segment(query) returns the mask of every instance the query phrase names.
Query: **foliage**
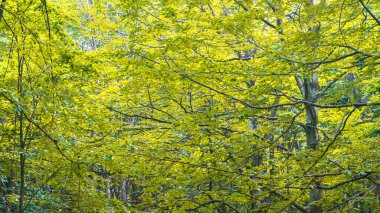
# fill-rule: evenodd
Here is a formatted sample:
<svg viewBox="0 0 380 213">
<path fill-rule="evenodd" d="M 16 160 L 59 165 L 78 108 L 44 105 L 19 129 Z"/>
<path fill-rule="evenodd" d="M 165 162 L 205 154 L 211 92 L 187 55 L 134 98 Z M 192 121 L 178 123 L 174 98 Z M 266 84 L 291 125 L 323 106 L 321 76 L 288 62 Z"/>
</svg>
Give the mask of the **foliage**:
<svg viewBox="0 0 380 213">
<path fill-rule="evenodd" d="M 162 212 L 269 212 L 376 211 L 380 205 L 379 105 L 379 50 L 380 4 L 376 1 L 348 0 L 344 1 L 330 0 L 312 1 L 298 0 L 246 1 L 238 0 L 188 1 L 155 0 L 147 1 L 119 0 L 3 1 L 1 5 L 0 94 L 1 162 L 1 208 L 6 212 L 69 212 L 74 211 L 127 212 L 131 211 Z"/>
</svg>

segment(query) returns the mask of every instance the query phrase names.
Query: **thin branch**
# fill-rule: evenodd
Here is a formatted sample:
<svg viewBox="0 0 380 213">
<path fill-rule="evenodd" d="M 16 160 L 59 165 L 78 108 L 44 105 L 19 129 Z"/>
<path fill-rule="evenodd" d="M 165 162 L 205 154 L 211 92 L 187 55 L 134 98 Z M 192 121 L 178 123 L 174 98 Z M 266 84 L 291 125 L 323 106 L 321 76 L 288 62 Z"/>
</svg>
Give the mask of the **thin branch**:
<svg viewBox="0 0 380 213">
<path fill-rule="evenodd" d="M 299 100 L 298 102 L 314 106 L 320 108 L 344 108 L 353 107 L 358 108 L 366 106 L 380 106 L 380 102 L 364 103 L 345 104 L 339 105 L 321 105 L 317 104 L 302 100 Z"/>
<path fill-rule="evenodd" d="M 294 206 L 297 209 L 302 212 L 306 213 L 310 212 L 307 210 L 301 206 L 295 203 L 295 201 L 292 201 L 290 205 Z M 281 194 L 275 191 L 272 190 L 268 192 L 271 194 L 276 195 L 276 196 L 281 198 L 285 200 L 289 200 L 288 198 Z"/>
<path fill-rule="evenodd" d="M 182 105 L 182 101 L 180 102 L 172 98 L 171 100 L 176 103 L 176 104 L 180 106 L 180 108 L 184 110 L 185 113 L 188 113 L 187 109 Z"/>
<path fill-rule="evenodd" d="M 179 74 L 183 77 L 201 86 L 209 89 L 217 93 L 225 96 L 231 98 L 231 99 L 240 103 L 252 109 L 270 109 L 285 106 L 298 104 L 298 102 L 288 103 L 271 105 L 269 106 L 254 106 L 240 99 L 234 97 L 228 94 L 215 89 L 200 82 L 195 80 L 187 75 L 183 74 Z"/>
<path fill-rule="evenodd" d="M 341 186 L 346 184 L 349 183 L 354 182 L 358 180 L 365 179 L 372 174 L 374 173 L 367 173 L 363 175 L 362 175 L 346 181 L 336 184 L 332 186 L 316 186 L 316 188 L 320 189 L 329 190 L 334 189 Z"/>
<path fill-rule="evenodd" d="M 243 8 L 244 11 L 248 11 L 248 8 L 244 6 L 241 2 L 238 1 L 240 0 L 235 0 L 233 1 L 239 5 L 239 6 Z"/>
<path fill-rule="evenodd" d="M 248 61 L 254 58 L 252 57 L 247 57 L 245 58 L 233 58 L 222 60 L 215 60 L 215 62 L 223 62 L 238 61 Z"/>
<path fill-rule="evenodd" d="M 54 176 L 56 176 L 63 166 L 62 164 L 61 166 L 57 168 L 59 169 L 57 169 L 45 180 L 43 184 L 40 185 L 44 185 L 46 184 L 52 179 L 53 179 Z M 24 209 L 28 209 L 27 208 L 32 200 L 34 199 L 38 192 L 42 190 L 42 187 L 38 187 L 38 190 L 35 191 L 30 198 L 28 202 L 24 205 Z"/>
<path fill-rule="evenodd" d="M 144 156 L 154 160 L 170 162 L 179 164 L 186 165 L 196 168 L 200 168 L 222 172 L 231 174 L 235 174 L 241 176 L 249 176 L 249 175 L 238 172 L 222 169 L 206 165 L 193 164 L 193 163 L 183 161 L 166 157 L 156 157 L 148 155 L 142 153 L 138 153 L 137 155 Z"/>
<path fill-rule="evenodd" d="M 318 174 L 314 174 L 304 175 L 304 177 L 311 178 L 320 177 L 333 176 L 337 176 L 342 174 L 342 172 L 337 172 L 339 173 L 330 173 Z"/>
<path fill-rule="evenodd" d="M 263 22 L 270 27 L 277 30 L 276 26 L 272 24 L 268 21 L 264 19 L 262 19 Z"/>
<path fill-rule="evenodd" d="M 48 29 L 49 40 L 50 38 L 51 40 L 51 31 L 50 22 L 49 15 L 48 11 L 47 4 L 46 0 L 41 0 L 42 4 L 43 4 L 46 15 L 46 22 Z"/>
<path fill-rule="evenodd" d="M 148 94 L 149 102 L 150 107 L 154 110 L 156 110 L 165 114 L 172 118 L 172 119 L 177 120 L 174 116 L 167 112 L 163 110 L 156 108 L 153 104 L 153 103 L 149 89 L 147 90 Z"/>
<path fill-rule="evenodd" d="M 305 65 L 313 65 L 322 64 L 326 64 L 342 60 L 344 59 L 355 55 L 360 53 L 362 52 L 355 51 L 354 52 L 344 55 L 334 59 L 328 60 L 317 61 L 311 62 L 307 62 L 299 61 L 292 59 L 291 59 L 281 56 L 279 58 L 290 62 L 297 63 Z"/>
<path fill-rule="evenodd" d="M 141 115 L 133 114 L 135 115 L 130 115 L 119 111 L 111 107 L 107 106 L 104 106 L 108 109 L 124 116 L 129 117 L 138 117 L 144 119 L 146 119 L 154 121 L 161 123 L 172 124 L 172 122 L 164 120 L 158 119 L 153 117 L 149 117 Z"/>
<path fill-rule="evenodd" d="M 380 21 L 372 12 L 365 4 L 362 0 L 359 0 L 360 3 L 364 8 L 371 16 L 377 23 L 380 27 Z"/>
<path fill-rule="evenodd" d="M 268 21 L 264 19 L 261 19 L 265 24 L 274 29 L 277 31 L 278 31 L 279 34 L 284 35 L 282 31 L 278 30 L 278 28 L 274 25 L 272 24 Z"/>
<path fill-rule="evenodd" d="M 358 108 L 366 106 L 380 106 L 380 102 L 364 103 L 345 104 L 337 105 L 331 105 L 333 104 L 327 105 L 322 105 L 310 102 L 303 100 L 298 100 L 294 102 L 290 102 L 286 103 L 278 104 L 263 106 L 255 106 L 248 103 L 240 99 L 234 97 L 226 93 L 204 84 L 192 78 L 187 75 L 179 73 L 181 76 L 201 86 L 211 90 L 217 93 L 230 98 L 233 100 L 238 102 L 249 108 L 254 109 L 270 109 L 280 107 L 288 106 L 292 106 L 300 104 L 305 104 L 313 106 L 320 108 L 344 108 L 353 107 Z"/>
<path fill-rule="evenodd" d="M 320 93 L 318 93 L 316 100 L 320 99 L 318 98 L 325 94 L 325 92 L 333 86 L 340 78 L 344 76 L 347 72 L 344 72 L 340 74 L 339 77 L 336 78 L 331 81 Z"/>
<path fill-rule="evenodd" d="M 347 203 L 360 197 L 363 197 L 367 195 L 371 191 L 375 189 L 375 187 L 370 188 L 369 190 L 361 192 L 349 198 L 348 198 L 344 201 L 328 209 L 325 210 L 328 212 L 335 210 L 336 210 L 343 205 L 346 205 Z"/>
<path fill-rule="evenodd" d="M 274 144 L 275 143 L 289 131 L 293 125 L 296 119 L 303 111 L 303 110 L 301 111 L 294 116 L 293 117 L 291 123 L 287 129 L 286 129 L 284 133 L 283 133 L 274 140 Z"/>
<path fill-rule="evenodd" d="M 73 163 L 73 161 L 65 154 L 63 152 L 58 145 L 58 140 L 53 138 L 51 135 L 38 124 L 35 121 L 28 117 L 28 115 L 23 111 L 22 110 L 23 114 L 27 120 L 35 126 L 42 132 L 43 132 L 45 136 L 49 138 L 54 144 L 60 154 L 68 160 Z"/>
<path fill-rule="evenodd" d="M 235 212 L 240 213 L 240 211 L 239 211 L 231 205 L 222 200 L 210 200 L 210 201 L 203 203 L 194 208 L 190 209 L 186 209 L 186 211 L 196 211 L 202 207 L 207 206 L 214 203 L 221 203 L 226 205 L 230 208 Z"/>
<path fill-rule="evenodd" d="M 338 130 L 335 135 L 333 139 L 331 141 L 327 146 L 323 152 L 314 162 L 304 173 L 305 175 L 321 160 L 326 154 L 330 148 L 336 141 L 338 137 L 339 136 L 340 136 L 346 125 L 348 120 L 353 113 L 356 109 L 356 107 L 354 107 L 348 114 L 344 120 L 341 123 Z"/>
</svg>

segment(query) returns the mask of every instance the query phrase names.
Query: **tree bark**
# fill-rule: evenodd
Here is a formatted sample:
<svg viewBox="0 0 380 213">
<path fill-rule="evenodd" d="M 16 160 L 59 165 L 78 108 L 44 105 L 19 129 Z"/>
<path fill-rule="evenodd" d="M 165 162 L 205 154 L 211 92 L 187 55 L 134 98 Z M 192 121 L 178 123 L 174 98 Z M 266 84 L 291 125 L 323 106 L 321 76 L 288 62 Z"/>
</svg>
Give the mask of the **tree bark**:
<svg viewBox="0 0 380 213">
<path fill-rule="evenodd" d="M 20 165 L 20 181 L 19 202 L 19 213 L 23 213 L 24 211 L 24 206 L 25 184 L 25 157 L 26 153 L 23 128 L 23 120 L 24 116 L 22 107 L 20 105 L 18 108 L 17 116 L 19 124 L 19 145 L 20 149 L 19 153 Z M 25 59 L 23 55 L 20 55 L 20 53 L 18 50 L 18 92 L 21 98 L 22 96 L 23 98 L 23 81 L 24 63 L 24 59 Z"/>
<path fill-rule="evenodd" d="M 311 149 L 315 149 L 320 142 L 320 138 L 318 132 L 318 108 L 314 106 L 308 105 L 310 104 L 305 104 L 306 117 L 306 121 L 305 130 L 306 136 L 307 148 Z M 318 80 L 318 74 L 314 73 L 309 76 L 304 78 L 303 80 L 298 77 L 296 77 L 297 84 L 305 100 L 311 103 L 316 103 L 318 100 L 319 87 Z M 314 188 L 310 190 L 309 194 L 310 212 L 313 213 L 321 213 L 322 209 L 317 202 L 321 200 L 323 194 L 322 190 L 317 187 L 321 185 L 320 181 L 316 180 L 315 183 Z"/>
<path fill-rule="evenodd" d="M 314 106 L 311 106 L 307 104 L 305 104 L 306 116 L 306 128 L 307 146 L 308 148 L 312 148 L 314 149 L 318 144 L 320 139 L 318 133 L 318 108 Z M 317 74 L 313 74 L 308 78 L 304 78 L 304 99 L 309 102 L 312 103 L 316 103 L 318 98 L 319 85 L 318 84 L 318 76 Z"/>
<path fill-rule="evenodd" d="M 4 11 L 6 0 L 2 0 L 0 7 L 0 21 L 1 21 L 4 15 Z"/>
</svg>

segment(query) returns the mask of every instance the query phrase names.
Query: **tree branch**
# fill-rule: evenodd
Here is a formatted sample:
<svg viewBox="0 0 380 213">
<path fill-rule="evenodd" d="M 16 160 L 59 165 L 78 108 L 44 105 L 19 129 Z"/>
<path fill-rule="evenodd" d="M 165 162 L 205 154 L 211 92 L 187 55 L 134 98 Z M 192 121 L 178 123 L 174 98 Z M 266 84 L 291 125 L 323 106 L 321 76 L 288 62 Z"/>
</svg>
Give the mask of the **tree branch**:
<svg viewBox="0 0 380 213">
<path fill-rule="evenodd" d="M 74 163 L 67 155 L 63 153 L 63 152 L 58 145 L 58 140 L 53 138 L 51 135 L 38 124 L 35 121 L 28 117 L 28 115 L 23 111 L 22 110 L 23 114 L 27 120 L 35 126 L 42 132 L 43 132 L 45 136 L 49 138 L 54 144 L 60 154 L 68 160 L 73 163 Z"/>
<path fill-rule="evenodd" d="M 377 23 L 380 27 L 380 21 L 372 12 L 365 4 L 362 0 L 359 0 L 360 3 L 364 8 L 371 16 Z"/>
<path fill-rule="evenodd" d="M 104 106 L 108 109 L 124 116 L 129 117 L 138 117 L 144 119 L 152 120 L 160 123 L 172 124 L 172 122 L 164 120 L 158 119 L 153 117 L 149 117 L 141 115 L 133 114 L 135 115 L 130 115 L 119 111 L 111 107 L 107 106 Z"/>
<path fill-rule="evenodd" d="M 233 100 L 238 102 L 249 108 L 254 109 L 270 109 L 280 107 L 288 106 L 292 106 L 300 104 L 305 104 L 313 106 L 320 108 L 343 108 L 354 107 L 358 108 L 366 106 L 380 106 L 380 102 L 366 103 L 343 104 L 339 105 L 322 105 L 310 102 L 303 100 L 298 100 L 294 102 L 293 102 L 278 104 L 263 106 L 255 106 L 248 103 L 240 99 L 234 97 L 226 93 L 213 88 L 200 82 L 196 80 L 195 80 L 187 75 L 179 73 L 181 76 L 201 86 L 211 90 L 217 93 L 230 98 Z"/>
<path fill-rule="evenodd" d="M 336 184 L 332 186 L 316 186 L 316 188 L 320 189 L 329 190 L 334 189 L 341 186 L 346 184 L 349 183 L 359 180 L 367 178 L 370 175 L 374 173 L 367 173 L 363 175 L 361 175 L 359 176 L 349 180 Z"/>
<path fill-rule="evenodd" d="M 279 58 L 290 62 L 297 63 L 305 65 L 311 65 L 322 64 L 326 64 L 342 60 L 343 59 L 353 56 L 362 52 L 357 51 L 354 51 L 354 52 L 344 55 L 334 59 L 328 60 L 317 61 L 311 62 L 307 62 L 299 61 L 292 59 L 291 59 L 281 56 Z"/>
<path fill-rule="evenodd" d="M 330 148 L 335 142 L 340 134 L 341 134 L 345 127 L 349 118 L 353 113 L 356 109 L 356 107 L 354 107 L 354 109 L 349 112 L 347 116 L 341 123 L 338 130 L 335 135 L 333 139 L 331 141 L 327 146 L 323 152 L 314 162 L 304 173 L 305 175 L 321 160 L 326 154 Z"/>
<path fill-rule="evenodd" d="M 210 200 L 210 201 L 203 203 L 192 209 L 186 209 L 186 211 L 196 211 L 200 208 L 214 203 L 222 203 L 226 205 L 234 211 L 234 212 L 239 213 L 241 212 L 239 211 L 231 205 L 222 200 Z"/>
<path fill-rule="evenodd" d="M 4 11 L 6 0 L 2 0 L 0 8 L 0 22 L 4 16 Z"/>
</svg>

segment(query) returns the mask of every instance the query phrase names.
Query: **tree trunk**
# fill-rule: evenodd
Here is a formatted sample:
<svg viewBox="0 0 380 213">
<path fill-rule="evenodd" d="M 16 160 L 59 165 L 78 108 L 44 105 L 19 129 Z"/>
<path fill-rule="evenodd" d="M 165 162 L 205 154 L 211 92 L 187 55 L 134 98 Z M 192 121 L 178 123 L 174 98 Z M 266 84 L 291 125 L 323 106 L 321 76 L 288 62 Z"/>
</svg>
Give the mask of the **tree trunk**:
<svg viewBox="0 0 380 213">
<path fill-rule="evenodd" d="M 309 104 L 305 104 L 306 118 L 305 130 L 306 136 L 307 148 L 311 149 L 315 149 L 320 142 L 320 138 L 318 132 L 318 108 Z M 313 73 L 309 76 L 304 78 L 303 81 L 297 76 L 296 79 L 298 86 L 302 94 L 304 99 L 308 102 L 312 103 L 316 103 L 318 100 L 319 85 L 318 82 L 318 74 Z M 319 204 L 315 203 L 322 199 L 322 190 L 318 187 L 322 184 L 317 179 L 315 182 L 314 188 L 310 190 L 309 202 L 310 204 L 310 213 L 321 213 L 322 209 Z"/>
<path fill-rule="evenodd" d="M 23 120 L 24 116 L 22 106 L 18 106 L 17 118 L 19 123 L 19 145 L 20 149 L 19 153 L 20 165 L 20 181 L 19 202 L 19 213 L 23 213 L 24 211 L 24 206 L 25 184 L 25 165 L 26 153 L 24 136 L 23 127 Z M 18 53 L 18 92 L 20 96 L 20 97 L 24 97 L 23 90 L 23 81 L 24 63 L 24 59 L 25 61 L 24 55 L 21 55 L 19 50 Z"/>
<path fill-rule="evenodd" d="M 23 117 L 22 112 L 20 112 L 19 119 L 20 125 L 19 123 L 20 131 L 20 155 L 20 184 L 19 203 L 19 213 L 23 213 L 24 211 L 24 203 L 25 185 L 25 143 L 23 139 Z"/>
<path fill-rule="evenodd" d="M 306 116 L 306 125 L 305 125 L 307 141 L 307 147 L 310 148 L 314 148 L 318 145 L 320 138 L 319 140 L 318 129 L 318 108 L 314 106 L 308 105 L 310 104 L 305 104 Z M 319 85 L 318 84 L 318 75 L 316 74 L 312 74 L 310 78 L 304 78 L 304 99 L 309 102 L 314 103 L 316 103 L 318 98 Z"/>
</svg>

